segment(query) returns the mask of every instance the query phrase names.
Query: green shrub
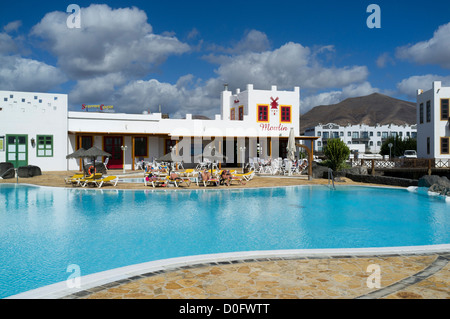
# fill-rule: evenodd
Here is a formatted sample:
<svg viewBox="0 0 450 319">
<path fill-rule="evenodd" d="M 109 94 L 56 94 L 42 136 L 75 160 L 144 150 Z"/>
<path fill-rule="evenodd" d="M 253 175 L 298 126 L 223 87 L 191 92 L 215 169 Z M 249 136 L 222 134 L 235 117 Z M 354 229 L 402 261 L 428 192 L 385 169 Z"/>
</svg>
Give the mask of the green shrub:
<svg viewBox="0 0 450 319">
<path fill-rule="evenodd" d="M 328 166 L 335 171 L 344 168 L 345 162 L 348 158 L 350 154 L 350 150 L 346 144 L 340 139 L 332 139 L 328 141 L 326 146 L 324 150 L 324 154 L 326 155 L 328 162 Z"/>
</svg>

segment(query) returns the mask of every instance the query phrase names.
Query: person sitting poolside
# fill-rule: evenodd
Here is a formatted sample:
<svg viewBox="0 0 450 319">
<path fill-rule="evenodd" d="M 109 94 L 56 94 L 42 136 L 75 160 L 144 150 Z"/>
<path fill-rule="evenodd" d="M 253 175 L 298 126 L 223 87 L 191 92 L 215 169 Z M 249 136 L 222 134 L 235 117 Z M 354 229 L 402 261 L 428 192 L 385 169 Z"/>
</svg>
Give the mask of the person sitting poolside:
<svg viewBox="0 0 450 319">
<path fill-rule="evenodd" d="M 181 180 L 181 178 L 177 173 L 173 172 L 169 174 L 171 175 L 169 176 L 170 180 Z"/>
<path fill-rule="evenodd" d="M 202 181 L 207 181 L 211 179 L 211 173 L 205 169 L 202 172 L 201 170 L 201 175 Z"/>
<path fill-rule="evenodd" d="M 230 185 L 230 181 L 232 177 L 232 176 L 229 170 L 223 170 L 221 174 L 221 184 L 223 183 L 227 185 L 228 186 Z"/>
</svg>

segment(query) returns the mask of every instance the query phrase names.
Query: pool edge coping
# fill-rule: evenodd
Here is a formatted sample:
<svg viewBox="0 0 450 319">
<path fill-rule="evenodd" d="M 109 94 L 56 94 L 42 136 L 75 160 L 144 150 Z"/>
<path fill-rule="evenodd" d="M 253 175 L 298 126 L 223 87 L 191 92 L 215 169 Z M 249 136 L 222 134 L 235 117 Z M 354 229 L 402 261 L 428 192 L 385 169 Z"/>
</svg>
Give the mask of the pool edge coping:
<svg viewBox="0 0 450 319">
<path fill-rule="evenodd" d="M 81 285 L 78 287 L 68 287 L 68 280 L 34 289 L 6 297 L 5 299 L 58 299 L 84 292 L 93 288 L 117 283 L 117 285 L 134 277 L 139 277 L 144 274 L 154 274 L 177 270 L 183 267 L 197 267 L 207 265 L 231 264 L 233 262 L 243 262 L 247 260 L 259 261 L 270 260 L 270 258 L 300 259 L 309 258 L 357 258 L 374 257 L 394 255 L 396 256 L 442 254 L 446 254 L 450 253 L 450 244 L 442 244 L 438 245 L 414 246 L 388 247 L 358 248 L 316 249 L 282 250 L 252 251 L 208 254 L 170 258 L 131 265 L 91 274 L 79 277 Z"/>
</svg>

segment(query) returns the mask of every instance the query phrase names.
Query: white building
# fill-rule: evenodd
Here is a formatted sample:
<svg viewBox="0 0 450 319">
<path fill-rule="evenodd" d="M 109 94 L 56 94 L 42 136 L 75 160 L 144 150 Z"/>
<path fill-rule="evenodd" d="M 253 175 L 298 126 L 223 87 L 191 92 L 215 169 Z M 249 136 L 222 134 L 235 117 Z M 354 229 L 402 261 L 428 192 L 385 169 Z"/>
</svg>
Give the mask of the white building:
<svg viewBox="0 0 450 319">
<path fill-rule="evenodd" d="M 450 159 L 450 140 L 450 116 L 449 111 L 450 87 L 442 87 L 441 82 L 435 81 L 432 85 L 432 89 L 425 92 L 422 90 L 417 90 L 417 108 L 418 152 L 418 157 L 425 158 Z"/>
<path fill-rule="evenodd" d="M 0 162 L 11 162 L 16 167 L 30 165 L 35 165 L 46 171 L 55 171 L 68 169 L 65 157 L 67 153 L 67 94 L 56 94 L 21 92 L 0 91 Z"/>
<path fill-rule="evenodd" d="M 135 162 L 139 160 L 151 161 L 169 152 L 173 147 L 186 163 L 192 162 L 197 154 L 207 154 L 214 149 L 228 157 L 226 163 L 232 165 L 244 162 L 253 157 L 286 157 L 286 148 L 290 130 L 293 129 L 296 137 L 307 141 L 315 138 L 299 137 L 300 87 L 295 87 L 293 91 L 279 91 L 275 85 L 269 90 L 256 90 L 250 83 L 244 92 L 238 90 L 234 93 L 225 88 L 221 95 L 221 113 L 211 120 L 192 119 L 192 115 L 187 114 L 185 119 L 164 119 L 161 113 L 137 114 L 111 113 L 111 105 L 103 113 L 98 106 L 96 112 L 92 112 L 94 105 L 79 112 L 68 112 L 67 95 L 0 91 L 0 162 L 12 162 L 15 166 L 32 165 L 39 166 L 43 171 L 54 170 L 74 170 L 80 168 L 80 160 L 66 159 L 66 155 L 82 147 L 86 149 L 94 145 L 112 154 L 108 164 L 109 168 L 117 168 L 134 169 Z"/>
<path fill-rule="evenodd" d="M 226 88 L 221 95 L 221 114 L 210 120 L 192 119 L 192 115 L 187 114 L 185 119 L 164 119 L 161 113 L 145 114 L 132 114 L 80 112 L 68 112 L 68 125 L 69 153 L 81 147 L 88 148 L 94 145 L 112 154 L 108 164 L 109 168 L 121 168 L 132 169 L 137 160 L 151 161 L 169 152 L 174 147 L 186 164 L 195 161 L 195 156 L 204 153 L 208 154 L 213 149 L 227 156 L 227 163 L 233 165 L 247 161 L 249 157 L 286 157 L 286 147 L 290 129 L 293 128 L 295 135 L 299 138 L 299 126 L 300 90 L 298 86 L 292 91 L 279 91 L 275 85 L 269 90 L 255 90 L 250 83 L 242 93 L 238 88 L 235 94 Z M 69 169 L 76 169 L 80 161 L 70 160 Z M 127 146 L 125 158 L 121 146 Z"/>
<path fill-rule="evenodd" d="M 403 139 L 413 138 L 417 138 L 417 125 L 396 125 L 392 124 L 388 125 L 382 125 L 370 126 L 365 124 L 341 126 L 333 123 L 325 124 L 324 125 L 320 124 L 314 127 L 305 129 L 305 136 L 315 136 L 319 137 L 315 142 L 314 149 L 320 152 L 324 149 L 329 139 L 340 138 L 349 147 L 351 151 L 357 151 L 360 153 L 371 153 L 375 154 L 380 152 L 382 143 L 390 137 L 394 137 L 398 136 Z"/>
</svg>

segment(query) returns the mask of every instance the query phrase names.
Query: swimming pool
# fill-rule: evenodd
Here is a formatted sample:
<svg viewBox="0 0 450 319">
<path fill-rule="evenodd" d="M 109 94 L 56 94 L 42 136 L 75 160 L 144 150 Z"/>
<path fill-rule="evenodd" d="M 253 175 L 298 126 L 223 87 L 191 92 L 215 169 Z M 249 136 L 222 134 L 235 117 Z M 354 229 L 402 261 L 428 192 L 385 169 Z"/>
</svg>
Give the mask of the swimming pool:
<svg viewBox="0 0 450 319">
<path fill-rule="evenodd" d="M 450 244 L 450 223 L 449 204 L 442 200 L 399 189 L 345 186 L 333 191 L 324 186 L 302 186 L 255 189 L 187 190 L 134 190 L 67 189 L 8 184 L 0 184 L 0 298 L 65 280 L 69 277 L 67 267 L 74 264 L 80 266 L 81 276 L 129 265 L 167 258 L 225 252 L 290 249 L 383 247 Z"/>
</svg>

